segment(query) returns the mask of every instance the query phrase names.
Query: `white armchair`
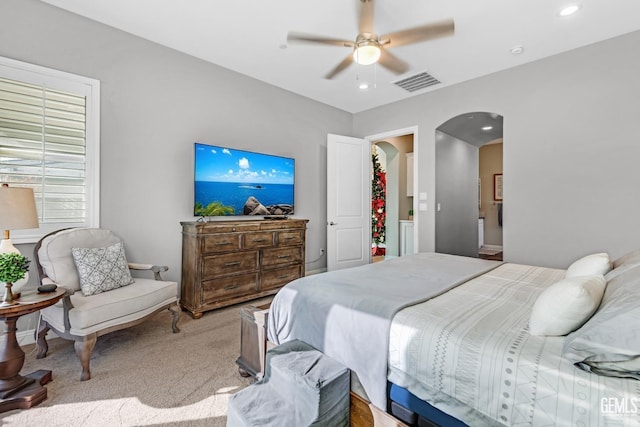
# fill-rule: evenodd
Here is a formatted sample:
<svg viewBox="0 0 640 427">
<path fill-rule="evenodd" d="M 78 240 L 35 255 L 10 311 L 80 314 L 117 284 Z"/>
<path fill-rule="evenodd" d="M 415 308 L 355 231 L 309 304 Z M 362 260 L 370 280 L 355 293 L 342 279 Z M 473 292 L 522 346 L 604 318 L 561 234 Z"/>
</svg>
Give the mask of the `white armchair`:
<svg viewBox="0 0 640 427">
<path fill-rule="evenodd" d="M 169 270 L 164 266 L 128 263 L 128 268 L 132 270 L 147 270 L 154 273 L 154 279 L 136 277 L 133 282 L 105 291 L 98 290 L 95 294 L 87 295 L 86 279 L 83 275 L 82 285 L 71 248 L 82 248 L 88 251 L 111 247 L 123 241 L 110 230 L 91 228 L 75 228 L 56 231 L 42 238 L 35 247 L 34 256 L 41 284 L 54 284 L 67 289 L 67 293 L 61 302 L 42 310 L 36 336 L 38 350 L 37 358 L 46 357 L 48 347 L 45 336 L 50 329 L 62 338 L 75 341 L 74 347 L 82 366 L 81 381 L 91 379 L 89 364 L 93 349 L 99 336 L 135 325 L 145 320 L 161 310 L 168 309 L 173 313 L 172 328 L 174 333 L 179 332 L 178 323 L 181 311 L 178 305 L 178 286 L 176 282 L 161 280 L 160 273 Z M 104 269 L 104 262 L 99 268 Z"/>
</svg>

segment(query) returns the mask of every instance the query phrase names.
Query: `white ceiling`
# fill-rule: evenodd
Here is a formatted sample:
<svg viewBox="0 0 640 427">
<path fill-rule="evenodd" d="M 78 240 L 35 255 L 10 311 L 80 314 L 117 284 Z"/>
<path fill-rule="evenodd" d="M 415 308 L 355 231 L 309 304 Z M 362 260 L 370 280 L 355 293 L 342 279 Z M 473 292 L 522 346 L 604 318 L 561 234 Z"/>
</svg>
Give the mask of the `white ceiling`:
<svg viewBox="0 0 640 427">
<path fill-rule="evenodd" d="M 357 33 L 357 0 L 279 0 L 275 1 L 241 0 L 225 1 L 195 0 L 41 0 L 48 3 L 282 88 L 353 113 L 361 111 L 515 66 L 640 29 L 640 0 L 575 0 L 581 7 L 579 12 L 569 17 L 559 17 L 557 11 L 574 0 L 376 0 L 374 27 L 379 35 L 449 18 L 455 19 L 455 36 L 394 48 L 390 51 L 410 64 L 410 71 L 398 77 L 379 66 L 353 65 L 333 80 L 322 77 L 350 53 L 349 47 L 294 44 L 287 45 L 287 31 L 296 31 L 355 41 Z M 411 94 L 391 83 L 425 70 L 443 83 Z M 359 81 L 373 81 L 377 87 L 362 91 L 358 88 Z M 523 54 L 514 55 L 509 51 L 516 46 L 524 46 Z"/>
</svg>

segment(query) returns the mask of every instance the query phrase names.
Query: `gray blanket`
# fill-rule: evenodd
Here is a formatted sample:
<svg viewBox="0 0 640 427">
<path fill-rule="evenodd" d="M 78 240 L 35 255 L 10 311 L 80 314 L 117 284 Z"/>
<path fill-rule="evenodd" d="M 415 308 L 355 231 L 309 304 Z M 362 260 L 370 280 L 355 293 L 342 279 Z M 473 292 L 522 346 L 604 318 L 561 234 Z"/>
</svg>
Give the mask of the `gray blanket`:
<svg viewBox="0 0 640 427">
<path fill-rule="evenodd" d="M 302 340 L 348 367 L 356 373 L 370 401 L 379 408 L 386 410 L 387 361 L 390 324 L 395 313 L 403 308 L 437 296 L 462 283 L 497 267 L 500 262 L 435 253 L 421 253 L 349 269 L 335 271 L 301 278 L 289 284 L 279 291 L 272 302 L 268 319 L 268 338 L 277 345 L 294 339 Z"/>
</svg>

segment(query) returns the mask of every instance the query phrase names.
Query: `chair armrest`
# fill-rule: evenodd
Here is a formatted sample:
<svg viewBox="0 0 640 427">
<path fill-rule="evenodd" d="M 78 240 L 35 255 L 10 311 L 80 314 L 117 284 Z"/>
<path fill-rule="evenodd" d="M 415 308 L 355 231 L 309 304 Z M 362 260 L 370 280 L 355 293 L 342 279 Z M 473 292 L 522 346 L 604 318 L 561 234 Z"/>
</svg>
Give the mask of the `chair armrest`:
<svg viewBox="0 0 640 427">
<path fill-rule="evenodd" d="M 128 263 L 129 269 L 134 270 L 144 270 L 153 271 L 155 280 L 162 280 L 160 273 L 168 271 L 168 266 L 158 266 L 150 264 Z"/>
</svg>

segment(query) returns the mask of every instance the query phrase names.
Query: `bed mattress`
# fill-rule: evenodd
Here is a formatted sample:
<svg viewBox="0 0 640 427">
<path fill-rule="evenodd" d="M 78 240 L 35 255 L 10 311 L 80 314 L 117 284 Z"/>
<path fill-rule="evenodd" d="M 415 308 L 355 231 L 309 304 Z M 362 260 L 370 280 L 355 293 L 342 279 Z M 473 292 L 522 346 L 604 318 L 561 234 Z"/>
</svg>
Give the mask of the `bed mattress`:
<svg viewBox="0 0 640 427">
<path fill-rule="evenodd" d="M 389 395 L 391 402 L 391 413 L 402 421 L 410 425 L 431 425 L 434 423 L 439 426 L 454 427 L 465 427 L 468 425 L 461 421 L 443 412 L 424 401 L 418 398 L 406 389 L 395 384 L 391 384 Z"/>
</svg>

